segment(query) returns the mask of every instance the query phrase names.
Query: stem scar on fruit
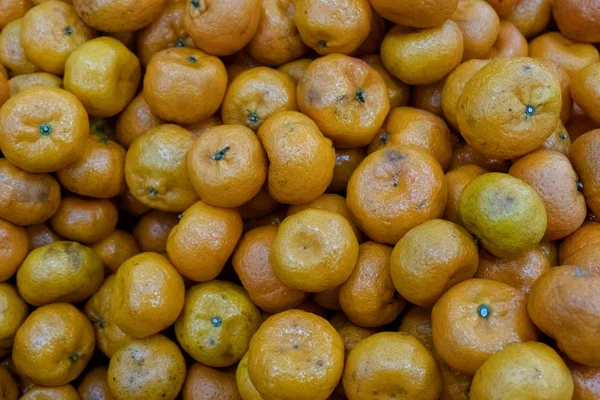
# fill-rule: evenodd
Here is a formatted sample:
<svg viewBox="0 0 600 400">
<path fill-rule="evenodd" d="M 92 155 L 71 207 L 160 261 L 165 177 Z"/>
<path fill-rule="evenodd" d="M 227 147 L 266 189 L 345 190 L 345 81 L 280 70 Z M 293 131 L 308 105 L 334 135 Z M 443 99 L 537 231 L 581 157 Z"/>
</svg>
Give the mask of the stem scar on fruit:
<svg viewBox="0 0 600 400">
<path fill-rule="evenodd" d="M 225 154 L 230 150 L 230 146 L 226 146 L 226 147 L 218 151 L 211 157 L 212 159 L 217 161 L 222 160 L 225 158 Z"/>
<path fill-rule="evenodd" d="M 478 306 L 477 311 L 478 315 L 483 318 L 487 318 L 490 316 L 491 312 L 491 308 L 489 305 L 485 304 L 482 304 Z"/>
<path fill-rule="evenodd" d="M 525 108 L 525 112 L 527 116 L 531 116 L 535 115 L 535 107 L 531 105 L 526 105 Z"/>
<path fill-rule="evenodd" d="M 44 136 L 49 136 L 52 132 L 52 128 L 50 124 L 44 123 L 42 125 L 41 123 L 39 130 L 40 130 L 40 134 Z"/>
</svg>

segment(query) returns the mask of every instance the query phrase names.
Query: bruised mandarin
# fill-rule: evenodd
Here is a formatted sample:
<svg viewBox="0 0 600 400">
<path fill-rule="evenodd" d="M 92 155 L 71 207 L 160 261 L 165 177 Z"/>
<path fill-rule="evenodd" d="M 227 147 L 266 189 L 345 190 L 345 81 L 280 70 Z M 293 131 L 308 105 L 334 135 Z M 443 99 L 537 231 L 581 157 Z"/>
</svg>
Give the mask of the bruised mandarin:
<svg viewBox="0 0 600 400">
<path fill-rule="evenodd" d="M 531 58 L 508 58 L 493 60 L 473 76 L 466 84 L 458 101 L 456 116 L 461 133 L 469 145 L 488 157 L 504 159 L 514 158 L 528 153 L 538 148 L 556 127 L 560 118 L 561 104 L 561 89 L 559 80 L 554 73 L 543 64 Z"/>
<path fill-rule="evenodd" d="M 324 137 L 315 123 L 308 117 L 298 112 L 288 111 L 278 113 L 269 118 L 260 128 L 258 132 L 258 137 L 262 144 L 269 160 L 268 179 L 269 195 L 278 202 L 290 204 L 300 204 L 308 202 L 318 197 L 325 191 L 332 179 L 335 163 L 335 153 L 330 140 Z M 295 132 L 291 136 L 288 132 Z"/>
<path fill-rule="evenodd" d="M 66 61 L 64 75 L 64 85 L 65 89 L 76 95 L 91 116 L 110 117 L 121 112 L 135 95 L 140 81 L 141 72 L 138 57 L 117 40 L 110 37 L 100 37 L 82 44 L 74 50 Z"/>
<path fill-rule="evenodd" d="M 0 218 L 0 257 L 3 262 L 0 271 L 0 282 L 4 282 L 12 277 L 28 254 L 29 246 L 29 238 L 24 228 L 13 224 Z"/>
<path fill-rule="evenodd" d="M 57 302 L 64 302 L 75 303 L 85 300 L 98 290 L 104 280 L 104 268 L 98 257 L 90 248 L 75 242 L 61 241 L 33 250 L 26 258 L 17 273 L 16 280 L 20 295 L 30 304 L 37 306 Z"/>
<path fill-rule="evenodd" d="M 223 125 L 210 129 L 194 142 L 187 155 L 187 162 L 188 174 L 193 187 L 203 201 L 214 206 L 227 207 L 237 207 L 251 200 L 261 188 L 267 177 L 267 158 L 259 140 L 251 130 L 242 126 L 234 125 Z"/>
<path fill-rule="evenodd" d="M 242 235 L 243 225 L 239 212 L 235 209 L 215 207 L 199 200 L 183 213 L 179 222 L 169 233 L 166 249 L 170 260 L 180 274 L 195 282 L 200 282 L 212 280 L 221 272 L 225 264 L 233 252 L 237 243 Z"/>
<path fill-rule="evenodd" d="M 185 305 L 180 316 L 175 324 L 175 333 L 178 341 L 182 348 L 197 361 L 213 367 L 225 367 L 230 366 L 238 362 L 248 350 L 250 340 L 262 322 L 259 310 L 250 299 L 247 293 L 242 287 L 226 281 L 214 280 L 192 286 L 186 293 Z"/>
<path fill-rule="evenodd" d="M 551 348 L 543 343 L 531 342 L 524 343 L 514 343 L 501 350 L 488 359 L 475 374 L 470 391 L 470 399 L 475 400 L 493 399 L 504 400 L 527 397 L 532 398 L 542 398 L 550 400 L 572 399 L 574 385 L 569 370 L 559 355 Z"/>
<path fill-rule="evenodd" d="M 195 0 L 187 2 L 184 18 L 184 27 L 197 46 L 207 53 L 217 56 L 230 55 L 239 51 L 251 40 L 257 30 L 261 15 L 261 0 L 242 0 L 238 1 L 228 0 Z"/>
<path fill-rule="evenodd" d="M 61 89 L 42 87 L 35 87 L 17 94 L 6 102 L 0 110 L 0 146 L 6 159 L 17 166 L 30 172 L 53 172 L 63 168 L 75 161 L 84 153 L 86 140 L 89 133 L 89 125 L 87 112 L 81 103 L 73 94 Z"/>
<path fill-rule="evenodd" d="M 326 400 L 334 390 L 342 376 L 344 360 L 344 345 L 340 336 L 330 323 L 317 315 L 298 310 L 288 310 L 268 318 L 260 327 L 251 340 L 248 358 L 248 371 L 250 380 L 264 400 Z"/>
<path fill-rule="evenodd" d="M 365 159 L 354 172 L 349 182 L 347 192 L 347 204 L 361 230 L 373 240 L 384 243 L 395 244 L 410 229 L 430 219 L 441 217 L 446 206 L 447 190 L 443 175 L 443 171 L 439 164 L 428 151 L 414 146 L 389 146 L 374 152 Z"/>
<path fill-rule="evenodd" d="M 304 43 L 321 55 L 336 53 L 348 54 L 357 49 L 368 36 L 372 18 L 372 10 L 368 0 L 297 0 L 294 15 L 298 32 Z"/>
<path fill-rule="evenodd" d="M 72 5 L 57 0 L 50 0 L 36 6 L 23 17 L 20 38 L 25 57 L 39 68 L 47 72 L 59 75 L 64 74 L 65 63 L 72 52 L 82 44 L 96 36 L 95 31 L 85 24 L 76 13 Z"/>
<path fill-rule="evenodd" d="M 303 113 L 314 120 L 323 134 L 332 140 L 334 146 L 342 148 L 354 148 L 367 145 L 373 138 L 383 123 L 389 109 L 389 99 L 386 83 L 378 72 L 364 61 L 341 54 L 333 54 L 317 59 L 310 64 L 298 84 L 298 106 Z"/>
<path fill-rule="evenodd" d="M 463 228 L 451 222 L 435 218 L 409 230 L 396 245 L 391 255 L 390 265 L 391 277 L 394 284 L 399 293 L 411 303 L 421 306 L 429 307 L 433 306 L 444 292 L 458 283 L 473 277 L 477 269 L 479 261 L 477 245 L 468 232 Z"/>
<path fill-rule="evenodd" d="M 127 184 L 132 193 L 139 201 L 148 206 L 161 211 L 180 212 L 185 210 L 197 200 L 197 196 L 189 179 L 185 161 L 187 152 L 191 147 L 194 139 L 191 133 L 178 125 L 164 124 L 150 130 L 134 141 L 127 151 L 125 163 L 125 176 Z"/>
<path fill-rule="evenodd" d="M 343 311 L 352 322 L 362 327 L 378 327 L 386 325 L 395 320 L 404 308 L 406 301 L 401 297 L 397 296 L 390 274 L 390 267 L 391 247 L 369 241 L 360 245 L 357 262 L 351 275 L 339 288 L 339 302 Z"/>
<path fill-rule="evenodd" d="M 536 339 L 536 330 L 527 313 L 527 298 L 524 293 L 504 283 L 483 279 L 468 279 L 449 289 L 434 306 L 432 312 L 432 331 L 435 348 L 442 360 L 458 371 L 465 374 L 474 374 L 481 365 L 495 353 L 509 344 L 528 341 Z"/>
<path fill-rule="evenodd" d="M 441 378 L 434 358 L 429 350 L 414 337 L 403 332 L 382 332 L 373 335 L 359 342 L 350 353 L 346 362 L 343 378 L 344 390 L 349 400 L 374 400 L 384 397 L 391 398 L 410 398 L 428 400 L 434 400 L 438 398 L 442 390 Z"/>
<path fill-rule="evenodd" d="M 184 281 L 177 271 L 165 257 L 155 253 L 141 253 L 131 258 L 121 265 L 117 271 L 112 293 L 111 306 L 110 312 L 117 326 L 126 333 L 135 338 L 144 338 L 161 331 L 174 323 L 183 308 L 184 302 Z"/>
<path fill-rule="evenodd" d="M 275 240 L 278 230 L 277 226 L 264 226 L 252 229 L 245 233 L 239 242 L 232 258 L 232 263 L 236 273 L 252 301 L 263 310 L 267 312 L 277 313 L 297 306 L 305 300 L 306 294 L 302 291 L 288 288 L 275 276 L 270 258 L 272 245 Z"/>
<path fill-rule="evenodd" d="M 458 25 L 453 20 L 448 20 L 441 25 L 431 28 L 419 29 L 398 25 L 390 30 L 385 36 L 381 46 L 381 57 L 383 64 L 391 74 L 405 83 L 412 85 L 420 85 L 431 84 L 439 81 L 456 67 L 462 61 L 464 49 L 463 36 Z"/>
<path fill-rule="evenodd" d="M 144 97 L 152 112 L 161 118 L 181 124 L 189 124 L 198 122 L 211 116 L 218 110 L 224 97 L 227 86 L 227 73 L 221 60 L 200 50 L 189 48 L 177 47 L 160 51 L 152 57 L 146 69 L 143 92 Z"/>
<path fill-rule="evenodd" d="M 518 289 L 524 293 L 529 294 L 534 283 L 543 273 L 550 269 L 550 263 L 548 259 L 541 250 L 535 248 L 521 254 L 517 257 L 511 258 L 502 258 L 494 256 L 484 249 L 481 250 L 479 258 L 479 265 L 475 277 L 493 280 L 505 283 L 513 287 Z"/>
<path fill-rule="evenodd" d="M 338 286 L 349 278 L 357 260 L 358 254 L 358 242 L 350 224 L 343 216 L 329 211 L 314 209 L 306 209 L 285 219 L 280 226 L 272 246 L 270 258 L 275 276 L 287 287 L 310 292 L 320 292 Z"/>
</svg>

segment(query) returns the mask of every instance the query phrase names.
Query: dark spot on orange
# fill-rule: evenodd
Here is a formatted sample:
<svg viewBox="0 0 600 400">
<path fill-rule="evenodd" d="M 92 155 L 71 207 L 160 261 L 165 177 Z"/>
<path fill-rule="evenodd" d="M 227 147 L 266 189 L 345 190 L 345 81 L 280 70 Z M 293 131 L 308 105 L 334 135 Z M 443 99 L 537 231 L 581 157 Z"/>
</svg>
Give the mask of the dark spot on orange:
<svg viewBox="0 0 600 400">
<path fill-rule="evenodd" d="M 386 157 L 388 161 L 394 162 L 402 160 L 407 157 L 406 156 L 398 151 L 393 149 L 386 151 Z"/>
</svg>

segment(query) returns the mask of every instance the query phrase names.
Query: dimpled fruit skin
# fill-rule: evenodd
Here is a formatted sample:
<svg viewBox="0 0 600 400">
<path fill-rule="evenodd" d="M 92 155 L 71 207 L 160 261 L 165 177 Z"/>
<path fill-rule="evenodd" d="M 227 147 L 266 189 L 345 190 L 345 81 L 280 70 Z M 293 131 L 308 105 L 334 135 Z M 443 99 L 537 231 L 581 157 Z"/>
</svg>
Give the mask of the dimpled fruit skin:
<svg viewBox="0 0 600 400">
<path fill-rule="evenodd" d="M 463 190 L 459 199 L 459 211 L 463 224 L 469 231 L 480 239 L 484 247 L 494 254 L 500 257 L 515 255 L 539 244 L 545 232 L 547 224 L 546 212 L 543 204 L 536 192 L 528 185 L 520 180 L 501 173 L 489 173 L 481 176 L 470 182 Z"/>
</svg>

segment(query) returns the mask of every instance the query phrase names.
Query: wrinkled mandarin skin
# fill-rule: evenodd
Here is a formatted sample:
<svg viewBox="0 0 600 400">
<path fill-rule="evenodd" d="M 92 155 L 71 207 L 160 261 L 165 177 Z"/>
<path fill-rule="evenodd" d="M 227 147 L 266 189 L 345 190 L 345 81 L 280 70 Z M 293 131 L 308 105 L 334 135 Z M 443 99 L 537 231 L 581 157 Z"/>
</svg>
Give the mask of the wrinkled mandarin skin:
<svg viewBox="0 0 600 400">
<path fill-rule="evenodd" d="M 553 16 L 561 32 L 566 36 L 574 40 L 592 43 L 600 42 L 600 11 L 593 2 L 586 0 L 558 0 L 553 2 Z"/>
<path fill-rule="evenodd" d="M 484 249 L 481 250 L 479 260 L 479 266 L 475 275 L 478 278 L 489 279 L 505 283 L 517 289 L 526 294 L 529 294 L 534 283 L 542 274 L 550 269 L 550 263 L 548 259 L 541 250 L 535 248 L 521 254 L 515 258 L 501 258 L 493 255 Z"/>
<path fill-rule="evenodd" d="M 75 161 L 83 154 L 89 130 L 88 115 L 81 103 L 73 94 L 61 89 L 42 87 L 38 87 L 22 92 L 11 98 L 4 104 L 0 112 L 0 146 L 6 158 L 17 166 L 30 172 L 53 172 L 63 168 Z"/>
<path fill-rule="evenodd" d="M 239 242 L 232 258 L 232 263 L 236 273 L 240 279 L 243 286 L 248 292 L 250 299 L 259 307 L 266 312 L 275 313 L 296 307 L 306 299 L 305 292 L 287 287 L 275 276 L 270 258 L 271 248 L 277 234 L 278 226 L 264 226 L 252 229 L 245 233 Z"/>
<path fill-rule="evenodd" d="M 156 210 L 152 210 L 141 217 L 138 221 L 133 230 L 133 235 L 141 250 L 145 252 L 155 252 L 159 253 L 166 252 L 166 247 L 169 234 L 173 228 L 179 221 L 177 213 L 170 213 Z"/>
<path fill-rule="evenodd" d="M 335 153 L 330 140 L 324 137 L 315 123 L 308 117 L 298 112 L 280 112 L 269 118 L 261 127 L 258 132 L 258 137 L 261 142 L 269 160 L 268 181 L 269 195 L 278 202 L 290 204 L 302 204 L 315 199 L 325 191 L 332 179 L 335 163 Z M 288 132 L 295 132 L 289 136 Z"/>
<path fill-rule="evenodd" d="M 167 0 L 145 0 L 142 2 L 132 2 L 125 0 L 118 0 L 107 3 L 100 0 L 72 0 L 77 13 L 87 25 L 97 30 L 114 33 L 126 31 L 129 32 L 135 31 L 147 25 L 159 15 Z"/>
<path fill-rule="evenodd" d="M 47 72 L 59 75 L 63 74 L 66 62 L 71 53 L 80 45 L 96 36 L 95 31 L 85 24 L 76 13 L 72 5 L 60 1 L 52 0 L 43 3 L 35 7 L 23 17 L 20 36 L 25 57 L 39 68 Z"/>
<path fill-rule="evenodd" d="M 359 247 L 358 242 L 350 224 L 343 216 L 333 212 L 316 209 L 306 209 L 296 214 L 287 217 L 281 224 L 271 248 L 270 260 L 276 277 L 287 287 L 309 292 L 321 292 L 339 285 L 346 281 L 350 276 L 358 258 Z"/>
<path fill-rule="evenodd" d="M 65 65 L 64 78 L 64 85 L 65 89 L 76 95 L 91 116 L 111 117 L 121 112 L 135 95 L 140 81 L 141 74 L 140 63 L 136 55 L 118 40 L 110 37 L 101 37 L 86 42 L 75 49 L 69 57 Z"/>
<path fill-rule="evenodd" d="M 190 132 L 177 125 L 165 124 L 151 129 L 134 141 L 127 151 L 125 165 L 125 176 L 127 184 L 134 196 L 142 203 L 152 208 L 163 211 L 176 212 L 184 211 L 197 200 L 197 195 L 192 186 L 188 176 L 185 162 L 187 151 L 191 148 L 194 138 Z"/>
<path fill-rule="evenodd" d="M 543 202 L 540 197 L 533 188 L 524 182 L 507 174 L 495 173 L 487 173 L 476 178 L 465 186 L 460 196 L 458 205 L 459 213 L 463 225 L 472 234 L 479 238 L 483 246 L 493 254 L 500 257 L 513 257 L 538 245 L 542 239 L 546 230 L 547 218 Z"/>
<path fill-rule="evenodd" d="M 261 326 L 251 340 L 248 358 L 248 369 L 250 380 L 265 400 L 300 400 L 304 399 L 325 400 L 334 390 L 342 376 L 344 360 L 344 345 L 340 336 L 330 323 L 317 315 L 298 310 L 288 310 L 268 318 Z"/>
<path fill-rule="evenodd" d="M 523 157 L 514 163 L 508 173 L 512 176 L 518 178 L 531 186 L 538 194 L 544 205 L 547 217 L 547 226 L 543 240 L 550 241 L 564 238 L 579 228 L 585 219 L 587 211 L 584 196 L 577 188 L 578 177 L 569 160 L 565 155 L 549 150 L 539 150 Z"/>
<path fill-rule="evenodd" d="M 514 398 L 541 398 L 552 400 L 572 399 L 574 383 L 564 362 L 554 350 L 543 343 L 531 342 L 510 344 L 504 349 L 499 351 L 483 364 L 474 377 L 470 392 L 470 400 L 481 400 L 493 398 L 509 399 Z"/>
<path fill-rule="evenodd" d="M 571 155 L 571 159 L 576 171 L 583 186 L 583 194 L 589 208 L 594 214 L 599 215 L 600 211 L 600 153 L 597 146 L 600 142 L 600 129 L 596 129 L 585 134 L 579 137 L 572 146 Z"/>
<path fill-rule="evenodd" d="M 26 89 L 37 86 L 51 87 L 56 88 L 61 88 L 63 83 L 62 78 L 55 75 L 43 72 L 38 72 L 22 75 L 18 75 L 12 78 L 8 81 L 11 97 Z"/>
<path fill-rule="evenodd" d="M 459 27 L 454 21 L 448 20 L 441 25 L 432 28 L 418 29 L 399 25 L 391 29 L 385 36 L 381 46 L 381 55 L 382 63 L 391 74 L 405 83 L 412 85 L 422 85 L 431 84 L 439 81 L 461 63 L 463 57 L 464 47 L 463 36 Z"/>
<path fill-rule="evenodd" d="M 511 165 L 510 160 L 504 160 L 485 156 L 465 142 L 462 141 L 455 144 L 453 151 L 452 159 L 449 168 L 451 171 L 463 165 L 474 164 L 491 172 L 508 172 Z"/>
<path fill-rule="evenodd" d="M 15 273 L 28 253 L 29 247 L 29 239 L 27 233 L 24 228 L 13 224 L 0 218 L 0 259 L 2 259 L 2 265 L 0 269 L 0 282 L 3 282 L 11 278 Z"/>
<path fill-rule="evenodd" d="M 344 371 L 343 380 L 344 391 L 349 400 L 375 400 L 383 397 L 396 398 L 408 398 L 428 400 L 438 399 L 442 391 L 442 381 L 434 358 L 429 350 L 414 337 L 403 332 L 381 332 L 373 335 L 359 342 L 349 354 Z"/>
<path fill-rule="evenodd" d="M 27 12 L 30 9 L 34 6 L 30 0 L 12 0 L 1 3 L 3 4 L 0 7 L 0 31 L 11 22 L 23 17 Z"/>
<path fill-rule="evenodd" d="M 499 31 L 498 36 L 488 55 L 489 59 L 498 58 L 521 57 L 528 57 L 528 44 L 526 39 L 516 27 L 510 21 L 502 20 L 499 25 Z"/>
<path fill-rule="evenodd" d="M 377 13 L 383 17 L 397 24 L 421 28 L 435 27 L 441 25 L 452 16 L 457 7 L 458 0 L 413 0 L 398 2 L 391 0 L 371 0 L 370 3 Z"/>
<path fill-rule="evenodd" d="M 341 148 L 353 148 L 365 146 L 371 141 L 383 123 L 389 109 L 389 99 L 386 83 L 379 73 L 362 60 L 339 54 L 332 54 L 327 56 L 319 58 L 311 63 L 298 83 L 298 105 L 301 111 L 316 122 L 323 134 L 332 140 L 334 145 Z"/>
<path fill-rule="evenodd" d="M 600 396 L 600 367 L 591 367 L 580 364 L 577 364 L 573 362 L 566 362 L 570 369 L 574 385 L 573 400 L 593 400 L 599 396 Z"/>
<path fill-rule="evenodd" d="M 173 228 L 169 234 L 166 248 L 169 258 L 179 273 L 195 282 L 204 282 L 216 278 L 233 252 L 243 232 L 243 223 L 238 210 L 212 206 L 200 200 L 183 213 L 178 224 Z"/>
<path fill-rule="evenodd" d="M 50 174 L 33 174 L 20 169 L 5 159 L 0 159 L 0 183 L 2 187 L 0 194 L 0 217 L 14 224 L 25 226 L 42 223 L 47 220 L 55 213 L 59 206 L 61 198 L 60 185 Z"/>
<path fill-rule="evenodd" d="M 175 3 L 170 3 L 165 6 L 158 17 L 140 31 L 137 35 L 136 41 L 137 45 L 137 54 L 140 59 L 142 66 L 147 66 L 153 55 L 165 49 L 175 47 L 184 47 L 193 48 L 197 47 L 185 30 L 184 25 L 184 18 L 187 2 L 179 2 Z"/>
<path fill-rule="evenodd" d="M 327 190 L 329 192 L 339 193 L 345 191 L 352 174 L 366 156 L 366 152 L 364 148 L 356 148 L 352 149 L 335 149 L 335 164 L 333 176 Z"/>
<path fill-rule="evenodd" d="M 106 400 L 114 400 L 114 398 L 110 391 L 108 384 L 107 371 L 107 366 L 98 366 L 87 373 L 83 378 L 77 389 L 77 392 L 82 400 L 93 400 L 97 399 Z"/>
<path fill-rule="evenodd" d="M 91 249 L 76 242 L 61 241 L 33 250 L 27 257 L 17 272 L 17 285 L 20 295 L 30 304 L 37 306 L 57 302 L 66 302 L 75 303 L 85 300 L 98 290 L 104 278 L 104 269 L 99 259 Z"/>
<path fill-rule="evenodd" d="M 22 46 L 21 39 L 22 17 L 9 23 L 0 31 L 0 63 L 8 69 L 10 69 L 9 76 L 13 77 L 22 74 L 30 74 L 36 71 L 36 66 L 25 57 L 24 50 Z"/>
<path fill-rule="evenodd" d="M 219 108 L 224 97 L 227 86 L 227 73 L 224 65 L 221 60 L 198 49 L 179 47 L 160 51 L 152 57 L 146 69 L 143 94 L 152 112 L 161 118 L 180 124 L 192 124 L 203 120 L 214 114 Z"/>
<path fill-rule="evenodd" d="M 241 73 L 230 83 L 221 107 L 221 116 L 224 124 L 237 124 L 245 126 L 256 132 L 261 125 L 271 116 L 280 111 L 294 111 L 298 108 L 296 100 L 296 86 L 290 76 L 280 71 L 266 67 L 254 67 Z"/>
<path fill-rule="evenodd" d="M 93 354 L 95 341 L 93 328 L 87 317 L 73 305 L 65 303 L 54 303 L 40 307 L 31 313 L 16 333 L 12 356 L 15 367 L 19 374 L 27 377 L 34 383 L 39 385 L 56 386 L 64 385 L 78 377 L 83 370 Z"/>
<path fill-rule="evenodd" d="M 117 271 L 113 288 L 110 312 L 119 328 L 134 338 L 144 338 L 161 331 L 174 323 L 183 308 L 184 300 L 184 283 L 182 278 L 165 257 L 155 253 L 141 253 L 127 260 Z"/>
<path fill-rule="evenodd" d="M 25 228 L 29 239 L 29 251 L 31 251 L 38 248 L 55 242 L 65 240 L 51 229 L 50 225 L 44 224 L 35 224 L 37 225 L 32 225 Z"/>
<path fill-rule="evenodd" d="M 352 322 L 362 327 L 374 328 L 386 325 L 395 320 L 405 307 L 406 301 L 401 297 L 397 295 L 390 275 L 390 259 L 392 247 L 369 241 L 360 245 L 358 258 L 352 274 L 339 288 L 339 300 L 342 310 Z"/>
<path fill-rule="evenodd" d="M 117 229 L 115 229 L 108 237 L 92 245 L 91 247 L 105 267 L 113 273 L 128 259 L 141 252 L 141 251 L 134 237 L 128 232 Z"/>
<path fill-rule="evenodd" d="M 467 164 L 458 167 L 446 173 L 445 178 L 448 190 L 448 198 L 446 207 L 443 218 L 456 224 L 462 225 L 462 222 L 460 218 L 458 206 L 459 199 L 463 189 L 469 182 L 487 172 L 484 168 L 474 164 Z"/>
<path fill-rule="evenodd" d="M 297 84 L 310 64 L 314 60 L 307 58 L 303 58 L 291 61 L 282 65 L 278 68 L 279 71 L 287 73 L 291 77 L 293 81 Z"/>
<path fill-rule="evenodd" d="M 585 247 L 592 245 L 600 245 L 600 223 L 593 221 L 586 221 L 573 233 L 562 240 L 560 244 L 559 253 L 559 265 L 566 265 L 565 261 L 569 258 Z"/>
<path fill-rule="evenodd" d="M 84 309 L 85 313 L 94 326 L 96 337 L 96 344 L 99 350 L 103 352 L 108 358 L 112 357 L 115 352 L 132 340 L 131 336 L 124 333 L 116 324 L 110 310 L 112 298 L 112 293 L 115 282 L 115 275 L 109 275 L 101 286 L 86 303 Z"/>
<path fill-rule="evenodd" d="M 17 383 L 9 371 L 3 364 L 0 368 L 0 395 L 3 399 L 8 400 L 17 400 L 19 397 L 19 389 Z"/>
<path fill-rule="evenodd" d="M 182 396 L 183 400 L 216 400 L 220 399 L 227 400 L 242 400 L 236 382 L 236 375 L 231 371 L 223 371 L 203 365 L 199 363 L 195 363 L 188 369 L 187 377 L 182 390 Z"/>
<path fill-rule="evenodd" d="M 299 58 L 303 56 L 307 51 L 307 47 L 300 37 L 295 20 L 295 8 L 299 0 L 261 0 L 261 10 L 260 23 L 256 32 L 249 43 L 247 49 L 250 55 L 259 62 L 268 66 L 276 67 Z"/>
<path fill-rule="evenodd" d="M 381 75 L 387 87 L 390 104 L 390 109 L 403 106 L 407 106 L 409 102 L 410 92 L 409 86 L 391 75 L 384 67 L 378 54 L 371 54 L 361 57 L 361 59 L 366 62 Z M 383 40 L 383 34 L 381 38 Z"/>
<path fill-rule="evenodd" d="M 126 149 L 133 143 L 133 141 L 150 129 L 155 128 L 164 123 L 164 120 L 154 114 L 151 110 L 144 97 L 142 92 L 135 97 L 119 115 L 115 127 L 115 136 L 118 143 Z"/>
<path fill-rule="evenodd" d="M 175 333 L 178 341 L 182 348 L 197 361 L 212 367 L 225 367 L 230 366 L 238 362 L 248 350 L 250 340 L 262 322 L 260 312 L 243 288 L 227 281 L 214 280 L 209 282 L 194 285 L 187 291 L 184 309 L 175 325 Z"/>
<path fill-rule="evenodd" d="M 78 160 L 57 172 L 58 180 L 64 188 L 79 195 L 106 199 L 114 197 L 126 191 L 124 166 L 126 152 L 120 145 L 104 136 L 91 135 L 87 137 L 84 153 Z"/>
<path fill-rule="evenodd" d="M 500 29 L 500 23 L 498 15 L 490 5 L 485 0 L 459 0 L 457 8 L 451 19 L 455 21 L 463 35 L 464 44 L 463 61 L 487 58 L 497 39 Z"/>
<path fill-rule="evenodd" d="M 552 7 L 552 0 L 519 0 L 515 8 L 509 13 L 502 18 L 509 21 L 515 25 L 523 35 L 527 38 L 537 35 L 545 29 L 551 19 Z"/>
<path fill-rule="evenodd" d="M 227 0 L 202 0 L 197 3 L 187 2 L 184 19 L 184 25 L 185 29 L 196 44 L 203 50 L 216 56 L 226 56 L 237 52 L 249 43 L 256 32 L 258 27 L 261 15 L 261 0 L 243 0 L 239 1 Z"/>
<path fill-rule="evenodd" d="M 80 398 L 77 392 L 72 385 L 68 384 L 67 385 L 55 386 L 51 387 L 34 385 L 30 387 L 20 399 L 25 400 L 44 400 L 49 399 L 72 400 L 79 400 Z"/>
<path fill-rule="evenodd" d="M 477 245 L 471 235 L 462 227 L 451 222 L 439 219 L 427 221 L 408 231 L 396 245 L 391 255 L 390 265 L 391 277 L 395 287 L 402 296 L 412 303 L 421 306 L 432 307 L 443 294 L 447 290 L 458 283 L 473 277 L 477 269 L 479 261 Z"/>
<path fill-rule="evenodd" d="M 595 323 L 598 319 L 600 299 L 600 295 L 597 289 L 600 279 L 600 268 L 591 268 L 580 266 L 559 266 L 551 269 L 540 277 L 533 285 L 529 299 L 528 306 L 529 315 L 542 332 L 555 339 L 559 349 L 565 353 L 570 359 L 589 366 L 600 367 L 600 354 Z"/>
<path fill-rule="evenodd" d="M 259 192 L 267 177 L 267 157 L 258 138 L 253 131 L 248 128 L 237 125 L 222 125 L 210 129 L 195 140 L 187 155 L 187 167 L 190 180 L 199 197 L 205 202 L 212 205 L 222 207 L 235 207 L 240 206 L 249 201 Z"/>
<path fill-rule="evenodd" d="M 412 86 L 410 97 L 410 105 L 419 109 L 430 112 L 443 118 L 442 101 L 442 92 L 444 85 L 444 78 L 439 81 L 431 84 Z"/>
<path fill-rule="evenodd" d="M 350 224 L 358 240 L 361 241 L 362 237 L 362 234 L 356 225 L 353 217 L 348 208 L 344 197 L 336 194 L 324 194 L 307 203 L 295 205 L 291 205 L 288 209 L 287 216 L 290 216 L 308 208 L 317 209 L 334 212 L 344 217 Z"/>
<path fill-rule="evenodd" d="M 600 56 L 598 51 L 593 45 L 574 41 L 565 37 L 559 32 L 550 32 L 539 36 L 531 41 L 529 48 L 529 56 L 535 58 L 539 58 L 556 63 L 561 66 L 571 78 L 579 71 L 587 66 L 600 61 Z"/>
<path fill-rule="evenodd" d="M 531 58 L 507 58 L 493 60 L 473 76 L 466 84 L 458 101 L 456 116 L 461 133 L 467 143 L 486 156 L 495 158 L 506 159 L 520 156 L 537 149 L 553 131 L 558 123 L 562 106 L 560 82 L 554 73 L 543 64 Z"/>
<path fill-rule="evenodd" d="M 459 372 L 466 374 L 474 374 L 477 370 L 490 356 L 510 343 L 523 342 L 536 339 L 536 330 L 527 313 L 527 298 L 525 294 L 506 284 L 490 280 L 473 278 L 462 282 L 447 291 L 434 306 L 432 312 L 432 331 L 435 348 L 442 360 Z"/>
<path fill-rule="evenodd" d="M 447 169 L 451 159 L 453 146 L 449 128 L 443 119 L 429 112 L 410 107 L 399 107 L 391 110 L 387 117 L 384 127 L 384 133 L 375 137 L 369 146 L 369 152 L 388 146 L 407 145 L 412 145 L 424 148 L 430 152 L 436 159 L 444 170 Z"/>
<path fill-rule="evenodd" d="M 77 197 L 70 195 L 62 200 L 58 209 L 51 220 L 52 228 L 61 236 L 67 239 L 87 244 L 95 243 L 106 238 L 115 228 L 118 221 L 118 210 L 111 200 L 99 199 L 86 199 Z"/>
<path fill-rule="evenodd" d="M 581 108 L 594 122 L 598 126 L 600 126 L 600 112 L 596 107 L 600 106 L 600 102 L 597 97 L 600 95 L 600 62 L 597 62 L 577 72 L 572 79 L 571 92 L 573 99 Z"/>
<path fill-rule="evenodd" d="M 13 344 L 15 334 L 26 318 L 28 314 L 28 305 L 19 294 L 13 284 L 4 282 L 0 284 L 0 307 L 4 310 L 0 315 L 0 348 L 10 350 Z M 1 385 L 0 386 L 0 394 L 2 394 Z M 2 374 L 0 370 L 0 378 L 2 378 Z"/>
<path fill-rule="evenodd" d="M 306 44 L 320 55 L 335 53 L 349 54 L 357 49 L 369 34 L 372 18 L 372 11 L 368 0 L 336 0 L 332 1 L 320 0 L 296 0 L 295 15 L 296 27 L 302 40 Z"/>
<path fill-rule="evenodd" d="M 242 359 L 238 364 L 236 371 L 236 380 L 237 388 L 242 399 L 247 400 L 264 400 L 262 396 L 258 392 L 252 383 L 249 376 L 248 367 L 248 353 L 246 353 Z"/>
<path fill-rule="evenodd" d="M 442 168 L 428 151 L 414 146 L 391 146 L 379 150 L 369 155 L 354 172 L 349 182 L 347 192 L 347 204 L 362 231 L 374 241 L 391 244 L 395 244 L 410 229 L 429 219 L 441 217 L 446 206 L 447 190 Z"/>
<path fill-rule="evenodd" d="M 118 351 L 111 357 L 108 369 L 108 382 L 111 393 L 118 399 L 143 400 L 175 400 L 183 385 L 186 377 L 186 367 L 185 360 L 178 346 L 163 335 L 154 335 L 148 338 L 133 340 Z"/>
<path fill-rule="evenodd" d="M 464 87 L 469 80 L 489 62 L 488 60 L 484 60 L 472 59 L 461 64 L 452 71 L 445 80 L 441 96 L 441 104 L 444 116 L 445 119 L 454 130 L 459 130 L 458 123 L 456 117 L 458 100 L 463 91 Z"/>
</svg>

